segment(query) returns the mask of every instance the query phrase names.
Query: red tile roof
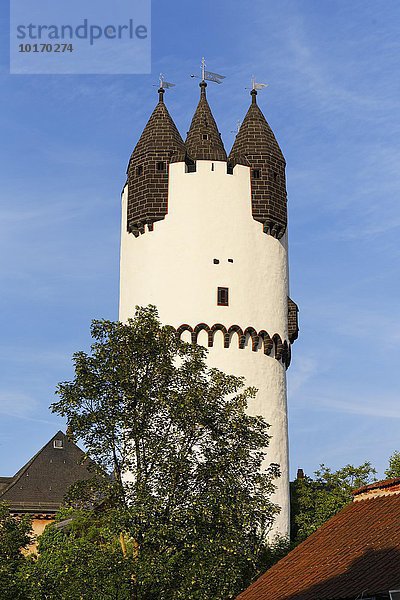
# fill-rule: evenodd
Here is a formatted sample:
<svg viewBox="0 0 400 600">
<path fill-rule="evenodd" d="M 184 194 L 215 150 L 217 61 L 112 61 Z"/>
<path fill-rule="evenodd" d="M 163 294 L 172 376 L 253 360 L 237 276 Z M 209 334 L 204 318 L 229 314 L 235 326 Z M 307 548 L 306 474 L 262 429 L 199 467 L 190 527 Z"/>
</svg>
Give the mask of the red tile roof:
<svg viewBox="0 0 400 600">
<path fill-rule="evenodd" d="M 237 600 L 321 600 L 366 598 L 400 588 L 400 493 L 387 493 L 382 495 L 355 501 L 329 520 L 313 534 L 270 569 L 239 596 Z"/>
</svg>

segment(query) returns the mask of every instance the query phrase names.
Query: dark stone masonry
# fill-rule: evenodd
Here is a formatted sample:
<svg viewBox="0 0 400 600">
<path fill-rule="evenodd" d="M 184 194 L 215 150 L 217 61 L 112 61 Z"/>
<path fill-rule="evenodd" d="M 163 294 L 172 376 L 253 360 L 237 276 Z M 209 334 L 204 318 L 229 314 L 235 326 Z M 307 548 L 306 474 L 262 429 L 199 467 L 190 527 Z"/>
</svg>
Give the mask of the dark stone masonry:
<svg viewBox="0 0 400 600">
<path fill-rule="evenodd" d="M 221 137 L 207 100 L 205 91 L 207 84 L 203 82 L 200 83 L 201 91 L 200 100 L 192 120 L 185 144 L 189 158 L 193 160 L 204 160 L 227 161 L 227 156 L 222 141 Z"/>
<path fill-rule="evenodd" d="M 298 312 L 299 310 L 297 305 L 292 299 L 288 297 L 288 335 L 290 343 L 293 343 L 298 337 L 299 330 L 298 321 Z"/>
<path fill-rule="evenodd" d="M 159 101 L 148 122 L 131 156 L 128 167 L 128 198 L 127 221 L 128 230 L 136 236 L 144 232 L 145 224 L 152 230 L 153 223 L 164 218 L 168 211 L 167 201 L 168 197 L 168 168 L 170 163 L 185 160 L 186 150 L 182 139 L 163 101 L 164 90 L 159 89 Z"/>
<path fill-rule="evenodd" d="M 264 232 L 279 239 L 285 232 L 287 224 L 287 201 L 285 175 L 285 168 L 286 164 L 282 152 L 274 135 L 256 101 L 257 90 L 251 90 L 252 102 L 238 133 L 228 159 L 232 165 L 240 164 L 249 166 L 251 171 L 252 209 L 253 218 L 263 224 Z"/>
<path fill-rule="evenodd" d="M 244 349 L 247 342 L 251 340 L 252 351 L 256 352 L 262 349 L 265 355 L 270 356 L 283 363 L 288 369 L 291 359 L 291 353 L 289 344 L 285 339 L 283 342 L 279 334 L 273 334 L 272 336 L 264 329 L 258 332 L 251 326 L 243 329 L 238 325 L 233 325 L 228 328 L 221 323 L 217 323 L 211 326 L 205 323 L 200 323 L 193 327 L 186 323 L 176 329 L 176 333 L 179 339 L 185 331 L 189 332 L 191 336 L 191 340 L 192 344 L 198 344 L 198 336 L 201 331 L 206 331 L 208 339 L 208 347 L 213 347 L 215 334 L 218 330 L 222 332 L 224 339 L 224 348 L 229 348 L 234 339 L 237 339 L 238 349 Z"/>
</svg>

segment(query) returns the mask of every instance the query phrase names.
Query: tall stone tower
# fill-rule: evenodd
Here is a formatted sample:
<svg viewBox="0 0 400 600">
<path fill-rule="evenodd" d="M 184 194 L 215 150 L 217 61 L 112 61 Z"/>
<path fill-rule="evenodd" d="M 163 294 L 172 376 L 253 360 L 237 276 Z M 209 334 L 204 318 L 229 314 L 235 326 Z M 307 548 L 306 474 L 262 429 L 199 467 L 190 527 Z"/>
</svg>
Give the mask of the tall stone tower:
<svg viewBox="0 0 400 600">
<path fill-rule="evenodd" d="M 289 534 L 289 496 L 286 370 L 290 363 L 291 345 L 298 335 L 297 306 L 288 296 L 287 207 L 285 179 L 285 161 L 279 146 L 256 101 L 257 91 L 252 89 L 250 105 L 228 158 L 206 97 L 206 81 L 200 83 L 200 99 L 184 143 L 164 103 L 164 90 L 160 88 L 158 102 L 130 158 L 127 181 L 122 196 L 122 217 L 120 283 L 120 317 L 122 321 L 133 315 L 136 305 L 156 304 L 162 322 L 174 326 L 182 339 L 207 346 L 209 350 L 208 364 L 228 373 L 244 376 L 248 385 L 253 385 L 260 390 L 248 409 L 252 414 L 263 415 L 270 426 L 271 439 L 267 459 L 280 465 L 282 473 L 274 499 L 282 508 L 274 529 L 284 535 Z"/>
</svg>

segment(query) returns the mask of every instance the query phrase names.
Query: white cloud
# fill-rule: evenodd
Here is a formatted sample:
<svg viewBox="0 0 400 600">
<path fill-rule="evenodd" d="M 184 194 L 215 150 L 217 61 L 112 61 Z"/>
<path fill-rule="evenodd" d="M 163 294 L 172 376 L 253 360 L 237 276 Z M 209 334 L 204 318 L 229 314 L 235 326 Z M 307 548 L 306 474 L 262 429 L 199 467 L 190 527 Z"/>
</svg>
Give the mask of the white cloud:
<svg viewBox="0 0 400 600">
<path fill-rule="evenodd" d="M 300 409 L 306 407 L 310 410 L 315 411 L 315 410 L 363 416 L 388 419 L 400 419 L 399 402 L 399 395 L 394 395 L 391 393 L 383 393 L 367 391 L 363 390 L 360 384 L 360 390 L 356 393 L 350 389 L 346 390 L 334 389 L 328 393 L 324 391 L 316 393 L 315 389 L 308 394 L 303 394 L 301 398 L 297 398 L 294 404 L 295 409 Z"/>
<path fill-rule="evenodd" d="M 54 420 L 45 419 L 35 416 L 42 412 L 43 408 L 35 398 L 26 394 L 12 390 L 0 390 L 0 414 L 4 416 L 22 420 L 45 424 L 54 426 Z"/>
<path fill-rule="evenodd" d="M 376 306 L 360 306 L 358 295 L 353 292 L 346 302 L 330 302 L 328 298 L 319 296 L 317 303 L 312 299 L 308 299 L 307 306 L 308 313 L 313 316 L 314 323 L 323 323 L 327 332 L 335 333 L 335 340 L 338 335 L 353 338 L 353 344 L 364 344 L 366 354 L 374 348 L 375 352 L 392 350 L 400 345 L 400 325 L 397 302 L 394 301 L 389 315 L 385 306 L 383 311 L 378 311 Z M 370 341 L 367 345 L 365 340 Z M 343 348 L 340 346 L 341 353 Z"/>
<path fill-rule="evenodd" d="M 20 392 L 12 391 L 0 391 L 0 413 L 4 415 L 20 418 L 28 418 L 33 415 L 38 406 L 38 402 L 32 397 Z"/>
<path fill-rule="evenodd" d="M 318 363 L 315 357 L 300 355 L 294 360 L 294 365 L 288 373 L 288 392 L 289 398 L 296 394 L 306 386 L 306 385 L 318 371 Z"/>
<path fill-rule="evenodd" d="M 44 365 L 49 368 L 55 366 L 63 366 L 71 364 L 71 358 L 69 354 L 60 350 L 44 349 L 41 347 L 29 347 L 23 346 L 0 346 L 0 360 L 5 360 L 16 365 L 24 364 L 26 369 L 27 365 L 35 367 L 39 365 Z"/>
</svg>

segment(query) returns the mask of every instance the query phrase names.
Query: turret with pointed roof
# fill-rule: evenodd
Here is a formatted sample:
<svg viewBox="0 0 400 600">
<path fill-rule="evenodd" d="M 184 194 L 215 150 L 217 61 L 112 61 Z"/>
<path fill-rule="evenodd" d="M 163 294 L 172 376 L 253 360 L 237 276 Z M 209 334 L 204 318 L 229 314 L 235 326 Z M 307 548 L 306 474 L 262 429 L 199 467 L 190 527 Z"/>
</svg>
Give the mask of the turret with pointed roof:
<svg viewBox="0 0 400 600">
<path fill-rule="evenodd" d="M 204 160 L 227 161 L 227 156 L 220 134 L 206 97 L 206 91 L 207 83 L 201 80 L 200 87 L 201 90 L 199 102 L 192 120 L 185 144 L 188 157 L 192 160 Z"/>
<path fill-rule="evenodd" d="M 264 224 L 264 232 L 279 238 L 284 234 L 287 224 L 287 207 L 285 173 L 285 159 L 274 135 L 256 101 L 257 92 L 254 88 L 251 92 L 252 102 L 238 133 L 229 156 L 229 162 L 234 165 L 239 164 L 250 166 L 251 170 L 252 198 L 252 211 L 254 219 Z"/>
<path fill-rule="evenodd" d="M 128 169 L 128 230 L 136 235 L 143 231 L 146 224 L 151 230 L 154 222 L 163 219 L 167 212 L 168 182 L 168 165 L 172 162 L 184 161 L 185 155 L 185 147 L 179 132 L 166 107 L 163 99 L 164 89 L 158 89 L 159 101 L 154 110 L 130 158 Z"/>
</svg>

